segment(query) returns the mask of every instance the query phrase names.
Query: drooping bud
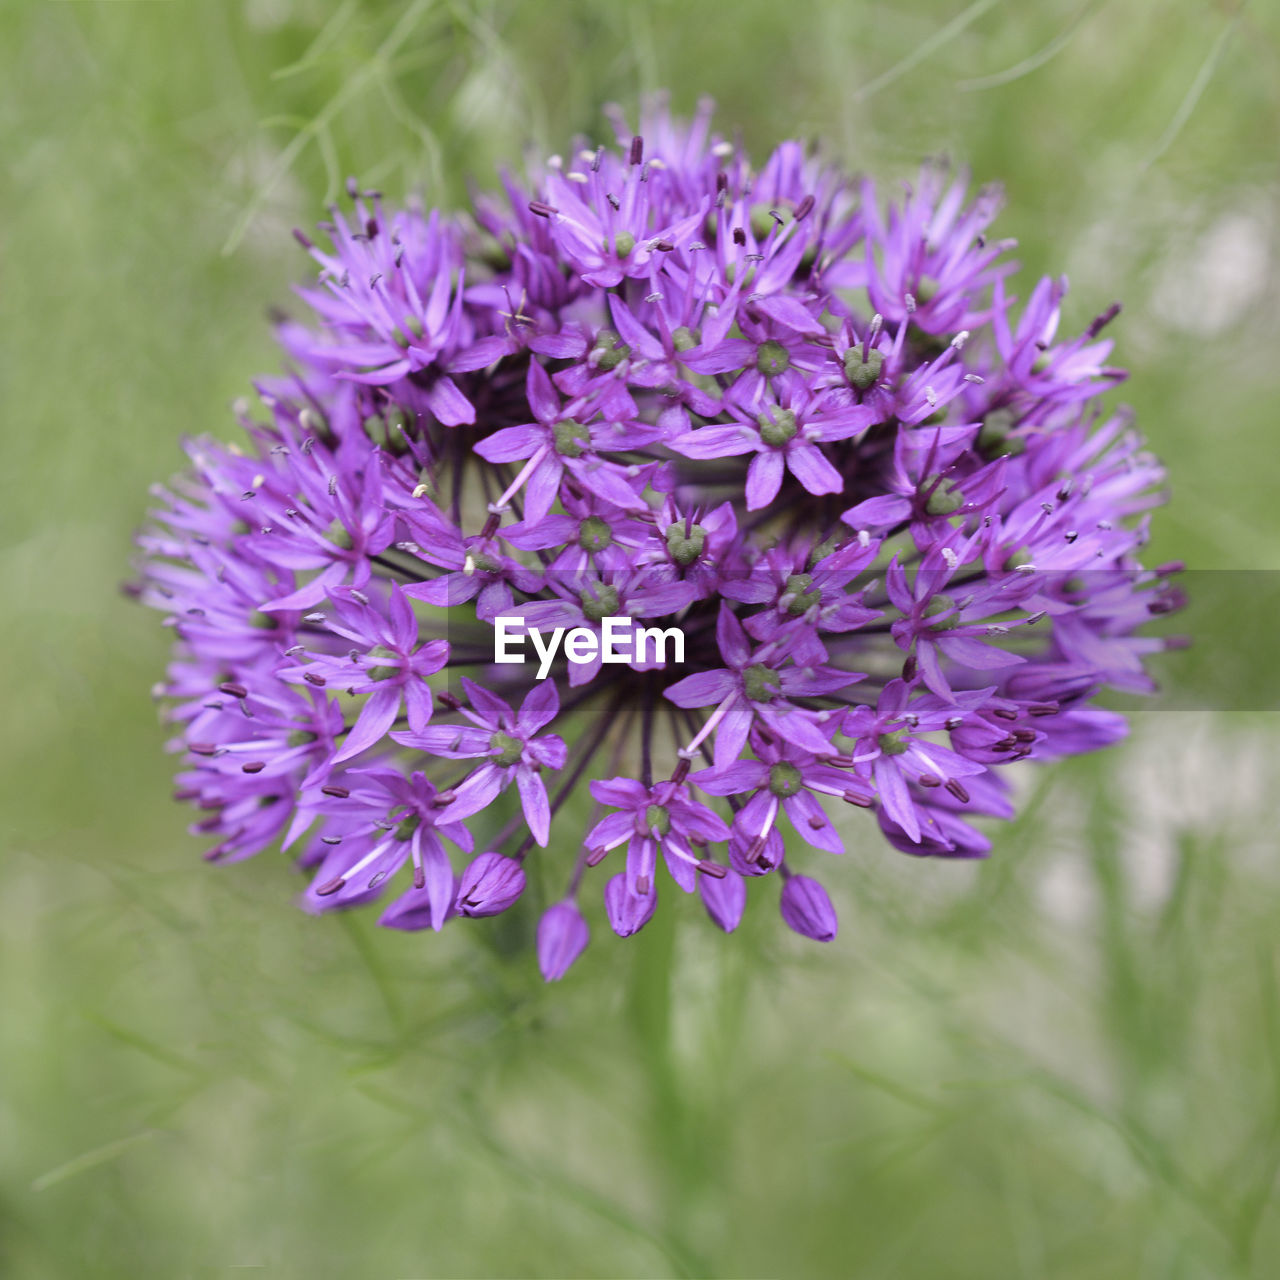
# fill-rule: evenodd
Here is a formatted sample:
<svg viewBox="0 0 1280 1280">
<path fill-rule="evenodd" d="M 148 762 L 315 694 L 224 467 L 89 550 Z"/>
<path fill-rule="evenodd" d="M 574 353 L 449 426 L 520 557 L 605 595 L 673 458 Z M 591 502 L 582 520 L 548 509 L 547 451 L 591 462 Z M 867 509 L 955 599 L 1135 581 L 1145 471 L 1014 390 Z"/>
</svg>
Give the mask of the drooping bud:
<svg viewBox="0 0 1280 1280">
<path fill-rule="evenodd" d="M 721 878 L 704 875 L 698 876 L 698 885 L 704 905 L 712 921 L 727 933 L 734 931 L 741 919 L 745 907 L 746 897 L 745 879 L 731 870 L 727 875 Z"/>
<path fill-rule="evenodd" d="M 837 935 L 838 920 L 830 898 L 820 883 L 807 876 L 793 875 L 783 885 L 780 902 L 781 914 L 786 924 L 797 933 L 817 941 L 829 942 Z"/>
<path fill-rule="evenodd" d="M 627 887 L 625 873 L 619 873 L 608 881 L 604 890 L 604 899 L 610 926 L 619 937 L 628 937 L 639 931 L 653 917 L 657 899 L 656 886 L 650 885 L 648 893 L 642 896 L 631 893 Z"/>
<path fill-rule="evenodd" d="M 536 946 L 540 970 L 545 981 L 552 982 L 562 978 L 588 944 L 591 933 L 575 902 L 567 899 L 551 906 L 540 919 L 537 931 Z"/>
<path fill-rule="evenodd" d="M 462 916 L 477 917 L 496 915 L 508 909 L 523 893 L 526 882 L 525 874 L 520 864 L 514 859 L 495 852 L 486 852 L 477 856 L 463 873 L 457 899 L 457 909 Z"/>
</svg>

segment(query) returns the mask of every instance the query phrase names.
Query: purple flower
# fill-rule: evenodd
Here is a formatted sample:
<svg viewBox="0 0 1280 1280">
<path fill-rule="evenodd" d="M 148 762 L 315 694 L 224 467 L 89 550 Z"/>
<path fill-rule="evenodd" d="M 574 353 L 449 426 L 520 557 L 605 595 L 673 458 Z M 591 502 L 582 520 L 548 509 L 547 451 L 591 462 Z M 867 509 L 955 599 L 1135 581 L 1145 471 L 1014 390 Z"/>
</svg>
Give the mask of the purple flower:
<svg viewBox="0 0 1280 1280">
<path fill-rule="evenodd" d="M 626 162 L 611 155 L 601 157 L 602 164 L 592 164 L 584 182 L 572 182 L 560 168 L 549 171 L 541 212 L 549 219 L 555 245 L 586 284 L 605 289 L 618 285 L 625 277 L 648 277 L 653 258 L 687 246 L 699 231 L 711 201 L 709 195 L 669 222 L 653 191 L 660 184 L 650 181 L 641 139 L 633 139 Z"/>
<path fill-rule="evenodd" d="M 591 851 L 588 864 L 598 864 L 611 850 L 625 844 L 627 851 L 625 882 L 631 895 L 647 900 L 655 882 L 656 857 L 660 850 L 672 879 L 686 892 L 694 891 L 699 870 L 718 876 L 724 870 L 694 851 L 710 842 L 723 842 L 729 835 L 724 821 L 707 806 L 691 798 L 688 787 L 670 781 L 651 788 L 633 780 L 620 777 L 591 783 L 591 794 L 600 803 L 616 807 L 617 811 L 602 819 L 587 833 L 586 844 Z"/>
<path fill-rule="evenodd" d="M 864 779 L 853 772 L 850 761 L 841 760 L 839 768 L 825 757 L 818 757 L 764 731 L 757 731 L 751 743 L 758 759 L 739 760 L 724 767 L 705 770 L 690 776 L 696 786 L 711 795 L 734 796 L 751 795 L 737 810 L 732 827 L 748 844 L 743 857 L 747 863 L 758 863 L 780 814 L 785 813 L 801 841 L 837 854 L 844 852 L 843 840 L 814 795 L 827 795 L 864 809 L 873 806 L 873 792 Z"/>
<path fill-rule="evenodd" d="M 459 885 L 455 876 L 451 883 L 442 881 L 434 886 L 412 884 L 385 908 L 378 919 L 381 926 L 407 932 L 415 932 L 428 929 L 438 930 L 444 923 L 458 915 L 456 901 Z"/>
<path fill-rule="evenodd" d="M 670 439 L 670 447 L 694 459 L 712 459 L 754 453 L 744 484 L 748 511 L 765 507 L 775 499 L 781 487 L 785 470 L 789 470 L 809 494 L 821 495 L 843 492 L 843 478 L 819 446 L 823 443 L 847 439 L 873 424 L 871 412 L 858 406 L 827 411 L 798 375 L 779 378 L 777 399 L 761 399 L 749 410 L 733 406 L 733 425 L 704 427 Z"/>
<path fill-rule="evenodd" d="M 1063 278 L 1014 289 L 1008 242 L 989 235 L 1000 197 L 930 164 L 897 201 L 787 141 L 756 167 L 738 144 L 715 135 L 706 104 L 687 125 L 651 104 L 637 133 L 615 112 L 616 146 L 577 147 L 455 217 L 349 188 L 350 202 L 302 244 L 321 274 L 298 293 L 309 313 L 276 326 L 289 372 L 257 381 L 257 404 L 237 407 L 242 442 L 187 441 L 188 472 L 154 494 L 133 594 L 165 615 L 175 651 L 161 684 L 178 786 L 213 862 L 240 862 L 278 843 L 311 878 L 301 905 L 316 913 L 382 902 L 381 924 L 409 931 L 530 907 L 522 894 L 530 855 L 556 900 L 537 925 L 537 962 L 548 981 L 562 977 L 589 940 L 578 897 L 598 867 L 609 926 L 629 937 L 654 915 L 660 874 L 701 898 L 714 925 L 732 933 L 759 881 L 780 875 L 783 920 L 809 938 L 834 938 L 836 918 L 824 889 L 798 869 L 872 833 L 881 848 L 919 857 L 982 858 L 993 850 L 992 826 L 1015 815 L 1006 766 L 1102 749 L 1125 735 L 1125 717 L 1095 704 L 1102 689 L 1149 693 L 1148 657 L 1176 643 L 1145 635 L 1146 622 L 1180 607 L 1176 565 L 1143 568 L 1142 553 L 1165 477 L 1123 409 L 1101 416 L 1095 398 L 1123 380 L 1102 330 L 1119 312 L 1109 303 L 1081 333 L 1062 333 Z"/>
<path fill-rule="evenodd" d="M 369 604 L 353 600 L 350 591 L 334 596 L 335 619 L 325 619 L 328 631 L 358 646 L 347 656 L 321 655 L 295 668 L 282 669 L 282 679 L 305 681 L 316 687 L 327 687 L 369 696 L 341 747 L 330 758 L 331 765 L 352 758 L 383 740 L 404 705 L 410 729 L 421 733 L 430 719 L 433 706 L 428 678 L 443 669 L 450 650 L 447 641 L 435 639 L 419 644 L 417 622 L 399 584 L 392 584 L 386 617 Z"/>
<path fill-rule="evenodd" d="M 408 584 L 404 589 L 405 596 L 439 608 L 453 608 L 475 599 L 475 617 L 490 624 L 500 614 L 509 613 L 514 605 L 514 589 L 530 595 L 541 589 L 542 577 L 503 552 L 496 539 L 477 536 L 463 539 L 457 539 L 452 530 L 427 529 L 410 516 L 408 522 L 415 535 L 415 554 L 431 564 L 449 570 L 426 582 Z"/>
<path fill-rule="evenodd" d="M 493 464 L 528 460 L 496 505 L 502 510 L 515 494 L 523 492 L 526 520 L 536 522 L 545 518 L 557 497 L 566 469 L 590 492 L 624 510 L 642 510 L 646 506 L 621 466 L 603 454 L 650 444 L 660 435 L 651 428 L 618 422 L 592 422 L 599 407 L 579 399 L 564 407 L 545 370 L 535 361 L 528 366 L 528 402 L 538 422 L 531 424 L 502 428 L 475 447 L 478 455 Z"/>
<path fill-rule="evenodd" d="M 974 328 L 989 319 L 990 310 L 974 304 L 987 287 L 1014 269 L 1013 264 L 997 262 L 1012 242 L 988 240 L 983 234 L 999 210 L 1003 195 L 997 186 L 984 189 L 974 204 L 964 208 L 966 177 L 961 174 L 946 188 L 946 169 L 932 163 L 923 167 L 917 188 L 883 220 L 873 197 L 862 202 L 868 221 L 865 258 L 867 294 L 874 310 L 889 320 L 910 319 L 925 332 L 934 334 Z"/>
<path fill-rule="evenodd" d="M 387 219 L 376 196 L 371 204 L 355 196 L 356 228 L 335 208 L 329 232 L 334 251 L 328 254 L 299 232 L 298 239 L 322 268 L 320 289 L 298 290 L 325 324 L 324 336 L 295 339 L 294 354 L 310 363 L 339 370 L 341 376 L 374 386 L 407 383 L 412 375 L 432 374 L 470 335 L 462 305 L 464 284 L 460 277 L 455 291 L 452 276 L 463 271 L 460 237 L 434 210 L 425 220 L 417 210 L 405 210 Z M 475 411 L 448 376 L 436 376 L 422 386 L 405 388 L 408 395 L 450 426 L 475 421 Z"/>
<path fill-rule="evenodd" d="M 315 912 L 355 905 L 380 897 L 380 888 L 407 861 L 413 863 L 413 887 L 430 899 L 426 922 L 436 931 L 442 927 L 453 901 L 455 882 L 450 860 L 441 841 L 442 835 L 467 851 L 473 845 L 469 831 L 459 823 L 444 821 L 435 787 L 419 772 L 407 778 L 393 769 L 379 769 L 352 776 L 352 787 L 330 785 L 325 789 L 330 801 L 328 809 L 340 817 L 303 863 L 316 862 L 317 871 L 304 899 L 304 906 Z M 334 801 L 348 801 L 339 809 Z"/>
<path fill-rule="evenodd" d="M 825 695 L 861 679 L 860 675 L 828 668 L 789 666 L 785 645 L 774 640 L 753 651 L 740 621 L 727 605 L 722 605 L 717 622 L 717 645 L 728 666 L 687 677 L 666 689 L 665 696 L 679 707 L 692 708 L 718 704 L 694 740 L 699 743 L 713 728 L 716 732 L 715 761 L 718 769 L 739 758 L 753 724 L 759 724 L 817 754 L 834 754 L 817 714 L 803 709 L 790 699 L 797 697 Z"/>
<path fill-rule="evenodd" d="M 920 807 L 925 793 L 941 787 L 963 803 L 969 798 L 966 787 L 960 780 L 985 773 L 987 767 L 923 736 L 929 732 L 950 728 L 953 721 L 963 722 L 962 706 L 949 700 L 923 696 L 911 701 L 912 687 L 902 679 L 890 681 L 882 691 L 875 709 L 865 705 L 850 709 L 840 730 L 853 741 L 853 762 L 863 767 L 872 777 L 885 814 L 899 826 L 914 843 L 921 838 Z M 985 698 L 985 691 L 965 701 L 979 705 Z"/>
<path fill-rule="evenodd" d="M 880 610 L 866 606 L 863 592 L 856 587 L 863 571 L 875 562 L 880 547 L 868 539 L 865 546 L 857 540 L 816 560 L 809 541 L 769 548 L 748 572 L 730 572 L 720 589 L 726 598 L 744 603 L 771 606 L 747 617 L 743 625 L 750 636 L 760 642 L 781 637 L 797 663 L 827 663 L 828 652 L 822 636 L 860 630 L 883 615 Z"/>
<path fill-rule="evenodd" d="M 414 732 L 392 734 L 396 741 L 446 759 L 482 758 L 486 760 L 450 791 L 441 816 L 455 823 L 484 810 L 503 791 L 515 781 L 529 830 L 537 843 L 545 847 L 549 838 L 550 811 L 546 789 L 539 772 L 544 767 L 558 770 L 566 760 L 566 747 L 559 736 L 537 732 L 555 718 L 560 703 L 554 683 L 540 683 L 527 695 L 517 715 L 507 703 L 465 677 L 461 683 L 472 704 L 458 708 L 469 725 L 436 725 Z"/>
<path fill-rule="evenodd" d="M 695 598 L 693 585 L 651 571 L 627 571 L 596 574 L 548 573 L 548 599 L 536 601 L 510 614 L 527 627 L 549 630 L 578 628 L 601 636 L 604 619 L 610 617 L 640 619 L 675 614 Z M 598 642 L 594 656 L 581 661 L 568 657 L 568 682 L 571 687 L 594 681 L 601 671 L 604 651 Z M 642 656 L 635 656 L 630 666 L 637 671 L 653 669 L 666 665 L 656 644 Z"/>
</svg>

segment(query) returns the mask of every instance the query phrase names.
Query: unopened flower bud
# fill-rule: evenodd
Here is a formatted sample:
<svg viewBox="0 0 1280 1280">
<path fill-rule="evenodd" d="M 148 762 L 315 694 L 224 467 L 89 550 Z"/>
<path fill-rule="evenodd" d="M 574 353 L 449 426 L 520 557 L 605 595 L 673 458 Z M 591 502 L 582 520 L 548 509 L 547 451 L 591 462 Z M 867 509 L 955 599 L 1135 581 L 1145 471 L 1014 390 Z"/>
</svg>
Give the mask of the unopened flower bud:
<svg viewBox="0 0 1280 1280">
<path fill-rule="evenodd" d="M 526 877 L 521 865 L 512 858 L 493 852 L 485 852 L 476 857 L 463 873 L 456 906 L 460 915 L 471 917 L 498 915 L 515 903 L 525 889 Z"/>
<path fill-rule="evenodd" d="M 780 908 L 784 920 L 790 928 L 808 938 L 824 942 L 833 940 L 838 930 L 838 920 L 828 894 L 819 882 L 807 876 L 793 875 L 784 884 L 781 895 Z"/>
<path fill-rule="evenodd" d="M 641 896 L 628 890 L 626 874 L 620 873 L 610 879 L 605 886 L 604 899 L 610 926 L 619 937 L 627 937 L 639 931 L 650 919 L 654 913 L 657 900 L 656 886 L 650 884 L 647 894 Z"/>
<path fill-rule="evenodd" d="M 745 880 L 739 875 L 731 870 L 726 876 L 719 878 L 703 874 L 698 877 L 698 885 L 704 905 L 712 921 L 726 932 L 731 932 L 738 926 L 744 910 L 746 899 Z"/>
<path fill-rule="evenodd" d="M 549 982 L 561 979 L 586 947 L 590 936 L 590 931 L 576 904 L 569 898 L 554 905 L 544 913 L 538 925 L 536 945 L 540 969 L 545 981 Z"/>
</svg>

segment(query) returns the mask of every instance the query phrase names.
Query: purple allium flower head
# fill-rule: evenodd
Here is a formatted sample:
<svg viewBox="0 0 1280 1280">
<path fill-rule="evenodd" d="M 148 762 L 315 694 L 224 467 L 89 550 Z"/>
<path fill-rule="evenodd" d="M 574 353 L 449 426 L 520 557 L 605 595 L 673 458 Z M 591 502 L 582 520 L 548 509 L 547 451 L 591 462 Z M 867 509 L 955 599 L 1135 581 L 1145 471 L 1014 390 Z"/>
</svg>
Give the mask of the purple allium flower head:
<svg viewBox="0 0 1280 1280">
<path fill-rule="evenodd" d="M 523 184 L 511 175 L 465 214 L 386 204 L 353 184 L 317 239 L 298 233 L 320 275 L 298 293 L 312 316 L 278 325 L 290 373 L 259 381 L 257 407 L 238 406 L 243 442 L 188 441 L 189 471 L 155 496 L 135 594 L 167 615 L 176 653 L 164 683 L 181 799 L 193 804 L 213 862 L 241 861 L 279 841 L 312 877 L 301 904 L 317 913 L 383 901 L 382 924 L 413 931 L 523 907 L 530 854 L 556 899 L 537 925 L 537 962 L 548 981 L 563 977 L 591 936 L 579 902 L 588 879 L 616 935 L 632 935 L 650 920 L 667 877 L 732 933 L 750 897 L 778 885 L 785 923 L 810 938 L 834 938 L 836 915 L 824 888 L 795 865 L 868 845 L 921 857 L 986 857 L 991 821 L 1011 818 L 1008 766 L 1096 750 L 1124 736 L 1124 717 L 1094 704 L 1100 690 L 1150 691 L 1145 659 L 1168 643 L 1141 634 L 1144 622 L 1179 606 L 1173 566 L 1145 569 L 1139 557 L 1165 478 L 1123 409 L 1102 414 L 1095 401 L 1125 377 L 1109 363 L 1112 304 L 1078 334 L 1062 332 L 1066 279 L 1046 278 L 1015 296 L 1012 243 L 989 234 L 1001 197 L 932 162 L 895 198 L 785 142 L 756 170 L 738 145 L 714 135 L 707 103 L 687 125 L 650 105 L 637 135 L 616 116 L 617 146 L 580 142 Z"/>
</svg>

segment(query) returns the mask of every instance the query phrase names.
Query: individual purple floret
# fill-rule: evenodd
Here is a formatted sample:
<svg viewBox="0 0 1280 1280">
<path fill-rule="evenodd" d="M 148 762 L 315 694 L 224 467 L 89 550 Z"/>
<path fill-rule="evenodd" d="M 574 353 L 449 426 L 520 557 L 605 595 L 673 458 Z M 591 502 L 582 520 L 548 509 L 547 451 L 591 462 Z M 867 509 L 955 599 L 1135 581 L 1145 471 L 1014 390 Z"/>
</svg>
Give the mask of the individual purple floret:
<svg viewBox="0 0 1280 1280">
<path fill-rule="evenodd" d="M 1101 690 L 1151 691 L 1145 660 L 1172 642 L 1143 635 L 1144 623 L 1179 607 L 1175 564 L 1145 569 L 1139 558 L 1165 477 L 1122 409 L 1100 412 L 1096 399 L 1125 378 L 1108 362 L 1113 304 L 1077 334 L 1064 331 L 1065 278 L 1046 278 L 1016 297 L 1012 243 L 989 234 L 1001 197 L 934 162 L 895 199 L 784 142 L 757 170 L 738 144 L 715 135 L 706 103 L 688 125 L 651 105 L 635 134 L 617 115 L 615 146 L 580 140 L 523 184 L 511 175 L 467 212 L 390 207 L 355 185 L 316 238 L 297 233 L 320 274 L 298 292 L 312 315 L 279 325 L 289 374 L 261 379 L 238 445 L 188 441 L 189 471 L 154 496 L 135 594 L 167 615 L 176 649 L 161 695 L 181 760 L 177 783 L 215 862 L 236 862 L 279 843 L 311 877 L 301 905 L 317 914 L 382 901 L 381 924 L 409 932 L 526 908 L 538 912 L 537 962 L 548 982 L 562 978 L 589 942 L 585 885 L 617 936 L 636 934 L 674 890 L 699 895 L 713 924 L 732 933 L 751 899 L 774 890 L 785 924 L 811 940 L 837 937 L 836 909 L 811 871 L 826 855 L 888 847 L 915 856 L 972 859 L 988 855 L 992 821 L 1014 816 L 1007 766 L 1096 750 L 1124 736 L 1124 717 L 1094 704 Z"/>
</svg>

